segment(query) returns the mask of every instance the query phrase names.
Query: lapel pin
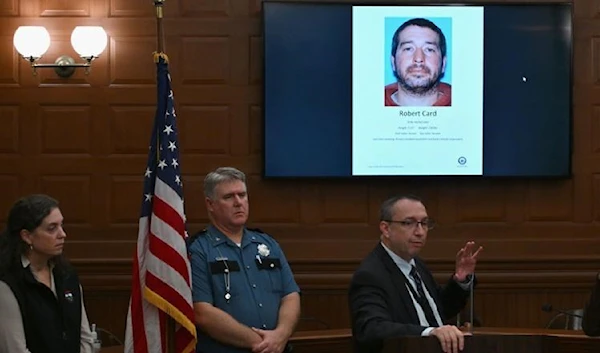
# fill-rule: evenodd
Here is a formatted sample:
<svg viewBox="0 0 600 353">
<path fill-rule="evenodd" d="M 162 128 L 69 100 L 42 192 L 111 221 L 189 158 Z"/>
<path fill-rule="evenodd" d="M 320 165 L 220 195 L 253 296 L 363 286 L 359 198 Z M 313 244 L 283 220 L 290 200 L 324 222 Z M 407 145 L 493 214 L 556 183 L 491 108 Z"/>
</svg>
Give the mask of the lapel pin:
<svg viewBox="0 0 600 353">
<path fill-rule="evenodd" d="M 69 291 L 65 291 L 65 295 L 64 293 L 65 299 L 69 302 L 73 302 L 73 294 Z"/>
</svg>

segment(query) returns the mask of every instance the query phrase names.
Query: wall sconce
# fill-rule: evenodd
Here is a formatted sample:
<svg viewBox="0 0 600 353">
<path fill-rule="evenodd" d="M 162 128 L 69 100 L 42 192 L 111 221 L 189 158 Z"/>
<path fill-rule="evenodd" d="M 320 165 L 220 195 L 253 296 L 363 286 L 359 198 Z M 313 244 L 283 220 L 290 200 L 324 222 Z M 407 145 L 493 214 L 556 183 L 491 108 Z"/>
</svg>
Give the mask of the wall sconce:
<svg viewBox="0 0 600 353">
<path fill-rule="evenodd" d="M 21 26 L 14 32 L 13 42 L 16 49 L 25 60 L 29 61 L 33 70 L 33 74 L 37 75 L 36 68 L 54 68 L 58 76 L 65 78 L 71 77 L 77 67 L 85 67 L 85 74 L 89 74 L 91 62 L 99 56 L 105 49 L 108 41 L 106 33 L 102 27 L 98 26 L 77 26 L 73 31 L 71 37 L 71 43 L 74 49 L 85 62 L 83 63 L 75 63 L 74 59 L 67 55 L 63 55 L 56 59 L 55 64 L 48 64 L 38 63 L 38 61 L 46 52 L 50 45 L 50 36 L 45 27 L 39 26 Z"/>
</svg>

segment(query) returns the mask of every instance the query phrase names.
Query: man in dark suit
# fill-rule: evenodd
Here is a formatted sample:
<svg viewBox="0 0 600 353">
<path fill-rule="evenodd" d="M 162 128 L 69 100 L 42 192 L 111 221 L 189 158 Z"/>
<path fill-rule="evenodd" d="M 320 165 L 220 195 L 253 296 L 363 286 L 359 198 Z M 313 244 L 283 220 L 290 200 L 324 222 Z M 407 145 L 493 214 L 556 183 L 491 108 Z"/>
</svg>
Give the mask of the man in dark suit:
<svg viewBox="0 0 600 353">
<path fill-rule="evenodd" d="M 456 254 L 456 270 L 444 288 L 437 285 L 431 273 L 417 256 L 426 243 L 428 231 L 434 226 L 434 222 L 428 216 L 425 206 L 416 196 L 398 196 L 387 200 L 382 204 L 380 214 L 380 242 L 375 248 L 363 261 L 353 276 L 349 291 L 349 303 L 351 314 L 354 345 L 356 353 L 372 353 L 381 352 L 385 339 L 403 336 L 434 336 L 439 338 L 443 352 L 457 352 L 464 348 L 464 333 L 455 326 L 443 324 L 445 320 L 456 315 L 466 304 L 478 254 L 483 247 L 476 248 L 474 242 L 469 242 Z"/>
<path fill-rule="evenodd" d="M 582 325 L 585 334 L 589 336 L 600 336 L 600 272 L 597 276 L 588 302 L 585 307 L 583 316 Z"/>
</svg>

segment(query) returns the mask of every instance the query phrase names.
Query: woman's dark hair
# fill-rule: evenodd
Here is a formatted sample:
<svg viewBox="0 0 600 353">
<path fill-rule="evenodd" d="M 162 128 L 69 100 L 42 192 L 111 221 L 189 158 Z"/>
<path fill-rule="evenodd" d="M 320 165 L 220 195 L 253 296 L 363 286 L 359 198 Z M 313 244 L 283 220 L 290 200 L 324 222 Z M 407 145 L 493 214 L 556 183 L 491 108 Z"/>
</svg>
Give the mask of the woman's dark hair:
<svg viewBox="0 0 600 353">
<path fill-rule="evenodd" d="M 32 194 L 17 200 L 13 205 L 8 213 L 6 229 L 0 236 L 0 275 L 20 263 L 21 256 L 28 251 L 29 245 L 21 239 L 20 231 L 26 230 L 31 232 L 35 230 L 51 212 L 59 206 L 58 201 L 44 194 Z M 60 266 L 66 264 L 60 255 L 53 259 L 55 265 Z"/>
</svg>

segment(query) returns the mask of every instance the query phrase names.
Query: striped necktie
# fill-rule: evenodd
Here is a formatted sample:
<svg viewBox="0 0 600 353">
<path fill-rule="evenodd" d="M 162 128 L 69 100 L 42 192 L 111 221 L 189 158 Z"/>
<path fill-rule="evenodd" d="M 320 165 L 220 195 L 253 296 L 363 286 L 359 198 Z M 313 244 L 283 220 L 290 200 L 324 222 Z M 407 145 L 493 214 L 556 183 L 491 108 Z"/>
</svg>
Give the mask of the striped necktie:
<svg viewBox="0 0 600 353">
<path fill-rule="evenodd" d="M 423 310 L 430 327 L 437 327 L 439 326 L 432 309 L 426 296 L 423 288 L 423 284 L 419 274 L 415 266 L 413 265 L 411 270 L 410 275 L 413 279 L 415 283 L 418 296 L 418 298 L 415 298 Z"/>
</svg>

